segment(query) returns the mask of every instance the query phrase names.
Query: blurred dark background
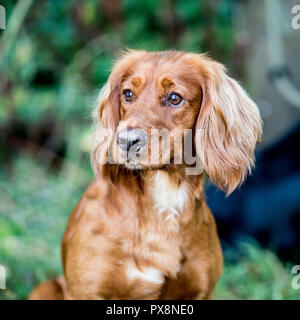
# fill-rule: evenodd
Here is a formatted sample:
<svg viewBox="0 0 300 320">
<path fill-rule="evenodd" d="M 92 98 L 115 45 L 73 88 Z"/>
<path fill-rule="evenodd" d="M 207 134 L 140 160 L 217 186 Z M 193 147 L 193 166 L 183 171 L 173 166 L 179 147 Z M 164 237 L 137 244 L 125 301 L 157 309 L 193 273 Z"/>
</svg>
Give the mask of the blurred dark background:
<svg viewBox="0 0 300 320">
<path fill-rule="evenodd" d="M 299 297 L 299 291 L 290 287 L 291 265 L 300 264 L 300 68 L 299 60 L 300 31 L 292 28 L 292 7 L 298 3 L 292 0 L 160 0 L 91 0 L 57 1 L 9 0 L 0 2 L 6 11 L 6 30 L 0 30 L 0 263 L 7 268 L 7 290 L 0 290 L 0 297 L 6 299 L 26 298 L 29 291 L 36 283 L 60 273 L 60 241 L 68 215 L 93 177 L 89 161 L 89 146 L 88 139 L 91 127 L 90 115 L 97 92 L 107 79 L 116 53 L 125 47 L 152 50 L 175 49 L 198 52 L 208 52 L 211 57 L 225 64 L 231 76 L 239 80 L 259 106 L 264 123 L 263 142 L 258 146 L 256 168 L 243 186 L 228 198 L 208 182 L 206 188 L 207 200 L 216 218 L 225 254 L 225 271 L 216 291 L 216 299 L 291 299 Z"/>
</svg>

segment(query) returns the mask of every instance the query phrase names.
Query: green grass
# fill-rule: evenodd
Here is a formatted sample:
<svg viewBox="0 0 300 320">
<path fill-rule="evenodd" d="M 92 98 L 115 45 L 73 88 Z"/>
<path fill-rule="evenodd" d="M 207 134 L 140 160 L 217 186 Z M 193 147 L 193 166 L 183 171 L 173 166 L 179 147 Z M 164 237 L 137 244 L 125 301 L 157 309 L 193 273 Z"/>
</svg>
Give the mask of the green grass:
<svg viewBox="0 0 300 320">
<path fill-rule="evenodd" d="M 12 176 L 7 176 L 0 171 L 0 263 L 6 267 L 7 273 L 7 290 L 0 290 L 0 299 L 25 299 L 32 288 L 39 282 L 61 273 L 60 250 L 60 242 L 68 216 L 84 190 L 93 178 L 86 159 L 75 164 L 68 163 L 59 174 L 52 172 L 45 168 L 36 160 L 23 156 L 17 156 L 13 166 L 14 170 Z M 296 290 L 291 287 L 291 266 L 282 264 L 272 252 L 262 249 L 255 243 L 248 243 L 243 245 L 237 259 L 226 258 L 224 271 L 215 291 L 214 299 L 299 299 L 300 290 Z"/>
<path fill-rule="evenodd" d="M 217 285 L 214 296 L 215 299 L 230 299 L 265 300 L 300 299 L 300 290 L 296 290 L 292 288 L 291 283 L 293 275 L 291 272 L 292 266 L 289 264 L 284 265 L 273 252 L 261 248 L 253 241 L 241 244 L 239 252 L 240 256 L 235 263 L 225 257 L 225 264 L 223 274 Z"/>
<path fill-rule="evenodd" d="M 86 187 L 92 179 L 91 171 L 84 171 L 78 166 L 70 164 L 66 166 L 59 175 L 50 172 L 33 160 L 24 156 L 17 158 L 14 164 L 14 169 L 12 177 L 3 176 L 3 171 L 0 176 L 0 263 L 6 267 L 7 275 L 7 290 L 0 290 L 0 299 L 22 299 L 26 298 L 31 289 L 39 282 L 61 273 L 60 250 L 60 242 L 68 216 Z"/>
</svg>

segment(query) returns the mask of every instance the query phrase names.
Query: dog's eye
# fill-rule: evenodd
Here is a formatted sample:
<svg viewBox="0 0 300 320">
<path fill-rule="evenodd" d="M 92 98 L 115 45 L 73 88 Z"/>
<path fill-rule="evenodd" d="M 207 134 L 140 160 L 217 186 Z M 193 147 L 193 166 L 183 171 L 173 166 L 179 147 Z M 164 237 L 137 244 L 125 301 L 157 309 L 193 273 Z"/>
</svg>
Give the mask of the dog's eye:
<svg viewBox="0 0 300 320">
<path fill-rule="evenodd" d="M 176 106 L 180 104 L 183 100 L 183 99 L 179 94 L 175 93 L 171 93 L 168 98 L 169 103 Z"/>
<path fill-rule="evenodd" d="M 125 101 L 127 102 L 131 102 L 133 100 L 134 96 L 133 92 L 131 90 L 127 89 L 126 88 L 123 92 L 123 96 Z"/>
</svg>

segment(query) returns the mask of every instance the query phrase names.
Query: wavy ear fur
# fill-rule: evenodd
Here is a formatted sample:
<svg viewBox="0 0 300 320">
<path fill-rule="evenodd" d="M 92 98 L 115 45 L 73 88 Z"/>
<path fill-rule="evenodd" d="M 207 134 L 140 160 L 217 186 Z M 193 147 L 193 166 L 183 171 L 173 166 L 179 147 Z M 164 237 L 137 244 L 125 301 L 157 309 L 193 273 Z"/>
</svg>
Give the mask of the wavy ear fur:
<svg viewBox="0 0 300 320">
<path fill-rule="evenodd" d="M 239 83 L 227 75 L 224 66 L 202 55 L 198 55 L 197 59 L 197 63 L 201 70 L 202 103 L 198 118 L 196 125 L 196 135 L 195 139 L 197 153 L 203 163 L 205 169 L 214 184 L 229 194 L 242 183 L 254 164 L 254 149 L 257 142 L 261 135 L 262 129 L 262 124 L 259 111 L 256 105 L 242 88 Z"/>
</svg>

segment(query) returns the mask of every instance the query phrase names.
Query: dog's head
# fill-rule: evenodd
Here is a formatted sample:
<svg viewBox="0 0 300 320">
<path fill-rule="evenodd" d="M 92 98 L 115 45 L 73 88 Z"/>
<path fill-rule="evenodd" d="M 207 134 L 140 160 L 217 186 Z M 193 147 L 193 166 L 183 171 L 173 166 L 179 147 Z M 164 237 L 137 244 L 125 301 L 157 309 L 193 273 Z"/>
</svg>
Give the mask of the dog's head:
<svg viewBox="0 0 300 320">
<path fill-rule="evenodd" d="M 167 169 L 168 167 L 181 166 L 190 167 L 191 163 L 186 160 L 192 157 L 183 153 L 195 152 L 195 158 L 199 160 L 212 181 L 220 188 L 230 193 L 240 184 L 251 169 L 254 159 L 254 147 L 261 134 L 261 121 L 258 108 L 236 81 L 225 74 L 225 67 L 204 55 L 174 51 L 159 52 L 129 51 L 122 56 L 115 65 L 107 83 L 100 93 L 95 114 L 97 122 L 92 159 L 94 169 L 97 174 L 114 165 L 125 167 L 130 170 Z M 189 138 L 192 139 L 191 148 L 185 148 Z"/>
</svg>

